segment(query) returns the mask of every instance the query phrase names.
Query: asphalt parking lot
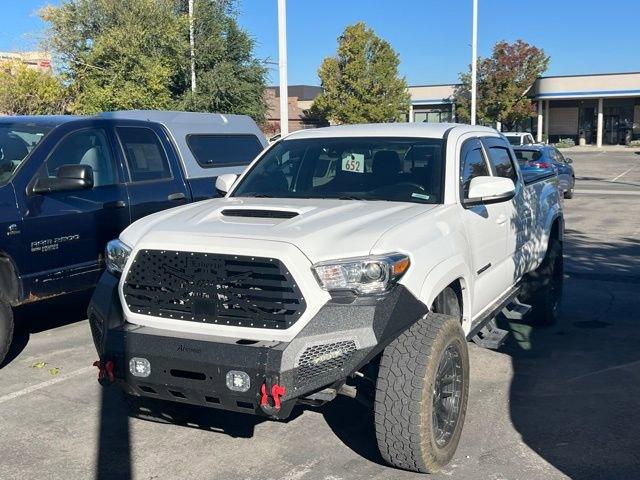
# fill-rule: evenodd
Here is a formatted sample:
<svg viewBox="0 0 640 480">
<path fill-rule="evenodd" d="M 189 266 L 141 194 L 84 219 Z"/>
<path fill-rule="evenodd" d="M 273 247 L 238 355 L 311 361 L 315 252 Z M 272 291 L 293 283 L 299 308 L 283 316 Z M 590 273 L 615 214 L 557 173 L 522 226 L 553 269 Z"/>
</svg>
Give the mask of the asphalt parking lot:
<svg viewBox="0 0 640 480">
<path fill-rule="evenodd" d="M 640 287 L 640 154 L 629 150 L 620 153 L 572 153 L 578 182 L 574 199 L 566 201 L 566 282 L 561 321 L 554 327 L 535 330 L 524 324 L 510 323 L 511 338 L 499 352 L 471 346 L 471 392 L 465 428 L 457 455 L 443 473 L 432 478 L 497 479 L 602 478 L 637 478 L 640 474 Z M 405 479 L 425 477 L 384 467 L 376 448 L 371 416 L 353 400 L 342 398 L 319 409 L 300 408 L 289 422 L 274 422 L 244 415 L 194 409 L 180 415 L 152 410 L 145 418 L 129 418 L 126 407 L 116 390 L 99 388 L 92 363 L 96 356 L 84 313 L 88 296 L 84 294 L 25 307 L 18 312 L 20 327 L 16 344 L 0 372 L 0 479 L 48 478 L 52 479 L 206 479 Z"/>
</svg>

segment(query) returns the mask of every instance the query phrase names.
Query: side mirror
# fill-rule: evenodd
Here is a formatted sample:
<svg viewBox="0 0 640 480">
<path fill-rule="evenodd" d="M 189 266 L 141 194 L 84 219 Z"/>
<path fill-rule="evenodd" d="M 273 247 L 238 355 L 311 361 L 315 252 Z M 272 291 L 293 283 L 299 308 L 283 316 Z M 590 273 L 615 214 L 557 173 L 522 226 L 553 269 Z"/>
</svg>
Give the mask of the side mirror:
<svg viewBox="0 0 640 480">
<path fill-rule="evenodd" d="M 32 187 L 32 192 L 38 194 L 43 194 L 55 192 L 81 190 L 93 188 L 94 184 L 93 171 L 92 167 L 88 165 L 73 164 L 71 165 L 63 165 L 58 168 L 56 177 L 43 177 L 37 178 Z"/>
<path fill-rule="evenodd" d="M 565 157 L 565 162 L 568 164 L 572 164 L 573 162 L 574 161 L 570 158 Z"/>
<path fill-rule="evenodd" d="M 469 188 L 468 199 L 464 199 L 464 205 L 468 206 L 497 203 L 507 201 L 511 199 L 515 196 L 515 186 L 513 181 L 509 178 L 485 176 L 479 176 L 472 179 Z"/>
<path fill-rule="evenodd" d="M 230 190 L 237 179 L 239 175 L 233 174 L 224 174 L 216 177 L 215 187 L 218 193 L 222 196 L 226 195 Z"/>
</svg>

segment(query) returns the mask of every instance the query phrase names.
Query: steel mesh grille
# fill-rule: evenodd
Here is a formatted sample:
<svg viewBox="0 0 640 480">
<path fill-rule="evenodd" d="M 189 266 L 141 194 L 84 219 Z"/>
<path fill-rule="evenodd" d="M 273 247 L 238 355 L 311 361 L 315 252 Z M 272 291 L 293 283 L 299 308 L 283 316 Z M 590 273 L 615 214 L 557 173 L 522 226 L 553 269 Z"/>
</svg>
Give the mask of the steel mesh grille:
<svg viewBox="0 0 640 480">
<path fill-rule="evenodd" d="M 306 348 L 300 357 L 298 363 L 298 381 L 302 382 L 335 369 L 341 368 L 358 347 L 352 339 L 347 341 L 343 341 L 312 346 Z"/>
<path fill-rule="evenodd" d="M 141 250 L 137 255 L 127 275 L 123 289 L 126 302 L 131 312 L 180 320 L 258 328 L 285 329 L 291 326 L 300 318 L 306 307 L 303 297 L 290 273 L 278 259 L 204 253 L 151 250 Z"/>
</svg>

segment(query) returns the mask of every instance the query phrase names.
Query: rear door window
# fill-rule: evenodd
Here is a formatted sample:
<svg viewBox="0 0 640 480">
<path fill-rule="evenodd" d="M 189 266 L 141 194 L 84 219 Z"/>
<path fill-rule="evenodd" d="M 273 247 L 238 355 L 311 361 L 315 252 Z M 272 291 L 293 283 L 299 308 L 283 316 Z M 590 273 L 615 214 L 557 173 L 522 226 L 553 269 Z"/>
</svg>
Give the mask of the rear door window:
<svg viewBox="0 0 640 480">
<path fill-rule="evenodd" d="M 116 129 L 124 150 L 132 182 L 160 180 L 173 178 L 166 153 L 158 137 L 154 131 L 148 128 L 142 127 L 117 127 Z"/>
<path fill-rule="evenodd" d="M 258 154 L 262 149 L 262 145 L 255 135 L 215 135 L 194 134 L 186 136 L 188 146 L 199 165 L 204 168 L 225 167 L 248 165 Z"/>
</svg>

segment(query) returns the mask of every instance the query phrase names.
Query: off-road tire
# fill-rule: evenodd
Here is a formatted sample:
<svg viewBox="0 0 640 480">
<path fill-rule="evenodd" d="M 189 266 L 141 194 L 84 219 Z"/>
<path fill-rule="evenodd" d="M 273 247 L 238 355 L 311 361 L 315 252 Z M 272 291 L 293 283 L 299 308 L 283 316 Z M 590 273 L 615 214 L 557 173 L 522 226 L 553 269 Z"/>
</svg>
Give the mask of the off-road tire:
<svg viewBox="0 0 640 480">
<path fill-rule="evenodd" d="M 529 323 L 540 326 L 551 326 L 558 320 L 559 312 L 559 305 L 562 297 L 563 287 L 564 268 L 562 243 L 557 239 L 551 239 L 544 259 L 538 268 L 525 276 L 519 298 L 524 303 L 533 306 L 528 316 Z"/>
<path fill-rule="evenodd" d="M 14 321 L 11 306 L 0 300 L 0 364 L 2 364 L 9 350 L 13 337 L 14 325 Z"/>
<path fill-rule="evenodd" d="M 449 462 L 455 452 L 459 442 L 466 412 L 469 387 L 469 362 L 466 340 L 458 319 L 448 315 L 431 313 L 418 321 L 385 348 L 381 358 L 377 381 L 374 407 L 376 436 L 380 452 L 385 461 L 398 468 L 425 473 L 436 472 Z M 450 397 L 457 405 L 457 419 L 452 423 L 451 432 L 445 444 L 438 444 L 438 433 L 434 423 L 434 405 L 440 361 L 453 351 L 457 354 L 456 360 L 459 364 L 458 374 L 448 377 L 455 379 L 450 385 L 459 389 L 459 395 Z"/>
</svg>

